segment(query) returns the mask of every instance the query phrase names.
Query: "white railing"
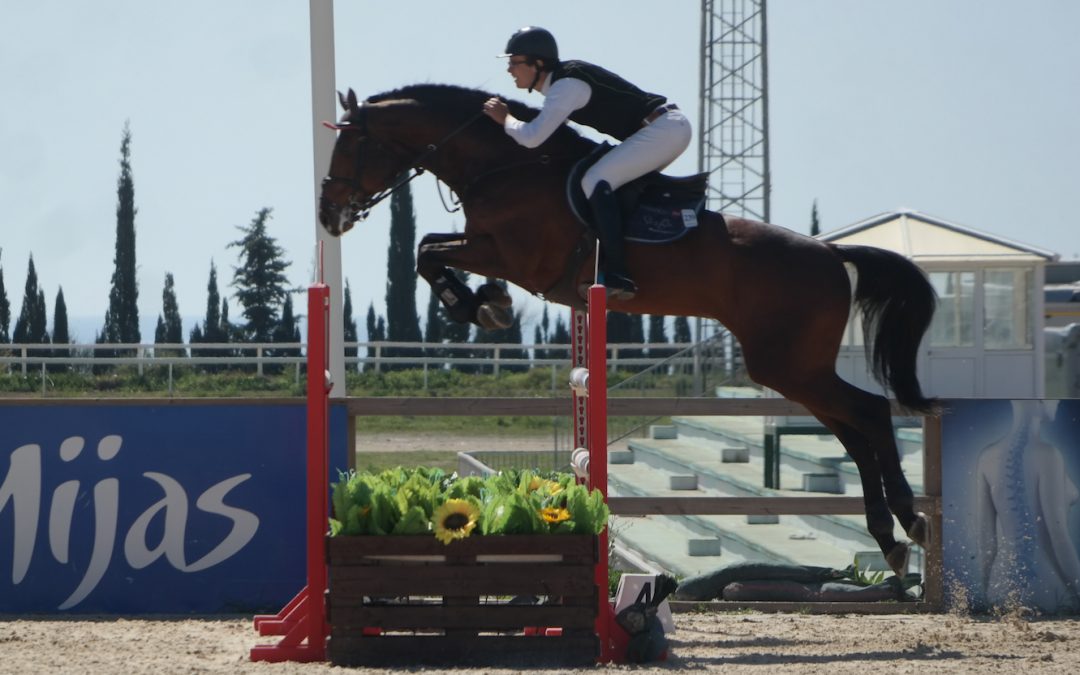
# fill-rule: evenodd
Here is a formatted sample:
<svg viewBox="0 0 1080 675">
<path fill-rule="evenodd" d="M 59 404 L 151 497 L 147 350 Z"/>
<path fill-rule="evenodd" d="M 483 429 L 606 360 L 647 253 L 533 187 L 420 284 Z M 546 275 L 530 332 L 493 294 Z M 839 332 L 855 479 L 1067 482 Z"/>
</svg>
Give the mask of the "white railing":
<svg viewBox="0 0 1080 675">
<path fill-rule="evenodd" d="M 284 343 L 112 344 L 0 344 L 0 371 L 20 371 L 23 377 L 40 370 L 44 390 L 46 373 L 50 366 L 67 366 L 88 369 L 93 366 L 135 366 L 140 376 L 148 368 L 167 367 L 171 394 L 174 366 L 204 366 L 253 367 L 259 376 L 267 365 L 288 366 L 294 368 L 297 384 L 300 380 L 301 367 L 305 362 L 306 343 Z M 426 380 L 428 371 L 464 366 L 475 368 L 498 375 L 502 369 L 550 367 L 554 378 L 555 368 L 568 365 L 570 345 L 562 344 L 379 342 L 345 342 L 346 354 L 356 353 L 345 357 L 346 368 L 379 371 L 390 365 L 423 368 Z M 690 352 L 671 358 L 671 354 L 685 350 L 694 345 L 678 343 L 627 343 L 609 345 L 609 369 L 649 367 L 667 358 L 669 367 L 692 367 L 694 358 Z M 396 349 L 409 350 L 405 355 L 393 355 Z M 645 356 L 624 356 L 644 351 Z M 526 356 L 506 356 L 517 352 Z"/>
</svg>

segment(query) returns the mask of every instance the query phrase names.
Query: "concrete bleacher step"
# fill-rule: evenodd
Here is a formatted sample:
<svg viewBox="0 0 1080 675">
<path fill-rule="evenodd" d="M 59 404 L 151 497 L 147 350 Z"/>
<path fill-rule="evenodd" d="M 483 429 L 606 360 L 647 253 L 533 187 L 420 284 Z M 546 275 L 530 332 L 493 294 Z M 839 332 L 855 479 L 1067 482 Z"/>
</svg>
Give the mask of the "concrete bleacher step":
<svg viewBox="0 0 1080 675">
<path fill-rule="evenodd" d="M 794 489 L 769 490 L 763 487 L 763 466 L 760 460 L 742 464 L 725 463 L 708 444 L 685 438 L 669 441 L 635 440 L 628 443 L 635 458 L 633 465 L 610 466 L 608 480 L 619 481 L 637 496 L 691 496 L 685 491 L 671 492 L 668 476 L 694 473 L 697 477 L 699 492 L 702 496 L 787 496 L 795 498 L 811 494 L 801 489 L 801 473 L 782 466 L 781 483 Z M 823 515 L 809 516 L 784 516 L 782 521 L 812 535 L 820 542 L 828 542 L 843 550 L 849 564 L 855 552 L 877 547 L 867 531 L 864 515 Z M 901 539 L 904 535 L 897 524 L 896 536 Z"/>
<path fill-rule="evenodd" d="M 734 564 L 751 561 L 814 565 L 841 568 L 851 564 L 855 551 L 863 550 L 866 546 L 839 546 L 816 534 L 799 519 L 780 515 L 773 523 L 755 524 L 747 516 L 652 516 L 643 518 L 615 518 L 612 527 L 612 537 L 622 546 L 630 549 L 658 569 L 685 576 L 706 572 Z M 621 466 L 617 475 L 609 474 L 609 493 L 614 496 L 674 496 L 682 493 L 644 484 L 646 479 L 659 483 L 663 478 L 655 470 L 640 466 L 633 470 L 628 466 Z"/>
<path fill-rule="evenodd" d="M 629 440 L 621 465 L 608 468 L 612 494 L 632 496 L 788 496 L 795 498 L 812 494 L 862 495 L 857 470 L 837 440 L 828 435 L 793 435 L 781 437 L 780 490 L 764 489 L 764 419 L 760 417 L 673 417 L 674 435 L 669 428 L 650 434 L 650 438 Z M 664 567 L 684 574 L 705 571 L 747 560 L 786 562 L 841 567 L 851 564 L 855 556 L 878 548 L 867 531 L 864 515 L 818 515 L 749 517 L 724 516 L 662 517 L 623 519 L 632 522 L 634 532 L 625 543 L 645 557 L 660 558 Z M 922 479 L 921 429 L 900 429 L 898 435 L 902 449 L 902 464 L 915 492 L 921 492 Z M 675 482 L 689 488 L 689 476 L 696 478 L 696 489 L 672 490 L 672 477 L 683 477 Z M 832 476 L 823 488 L 805 477 L 814 473 Z M 720 555 L 690 555 L 691 541 L 698 554 L 716 551 Z M 898 524 L 895 531 L 898 540 L 905 537 Z M 825 492 L 808 492 L 803 488 L 821 488 Z M 915 555 L 912 563 L 918 566 L 921 556 Z"/>
<path fill-rule="evenodd" d="M 830 433 L 821 435 L 786 435 L 781 437 L 781 467 L 791 468 L 803 473 L 838 473 L 845 487 L 845 494 L 861 494 L 861 485 L 857 468 L 840 443 Z M 671 418 L 679 439 L 687 440 L 695 439 L 721 447 L 745 447 L 752 460 L 764 461 L 764 418 L 759 416 L 684 416 Z M 917 494 L 922 492 L 923 480 L 922 457 L 922 428 L 901 428 L 896 431 L 901 452 L 901 464 L 912 488 Z M 801 485 L 801 478 L 794 485 Z M 785 485 L 782 477 L 780 485 Z"/>
</svg>

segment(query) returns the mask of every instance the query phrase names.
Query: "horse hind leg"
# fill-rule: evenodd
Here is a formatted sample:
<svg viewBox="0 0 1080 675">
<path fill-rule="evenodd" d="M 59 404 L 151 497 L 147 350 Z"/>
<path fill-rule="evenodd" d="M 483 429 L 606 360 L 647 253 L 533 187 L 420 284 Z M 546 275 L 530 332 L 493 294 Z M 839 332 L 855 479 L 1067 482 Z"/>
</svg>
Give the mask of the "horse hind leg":
<svg viewBox="0 0 1080 675">
<path fill-rule="evenodd" d="M 878 545 L 891 569 L 900 577 L 906 572 L 910 550 L 907 542 L 898 542 L 894 536 L 894 520 L 883 489 L 882 476 L 872 449 L 866 437 L 853 428 L 838 420 L 816 412 L 811 408 L 817 418 L 835 434 L 858 468 L 862 489 L 867 529 Z"/>
<path fill-rule="evenodd" d="M 889 508 L 911 539 L 925 548 L 929 542 L 930 532 L 930 522 L 924 513 L 914 511 L 914 495 L 902 469 L 888 402 L 885 398 L 862 390 L 834 375 L 832 385 L 819 390 L 817 409 L 820 414 L 827 416 L 849 429 L 851 434 L 863 438 L 859 446 L 869 448 L 868 454 L 880 474 L 886 500 Z M 850 446 L 845 442 L 845 449 L 857 460 Z"/>
</svg>

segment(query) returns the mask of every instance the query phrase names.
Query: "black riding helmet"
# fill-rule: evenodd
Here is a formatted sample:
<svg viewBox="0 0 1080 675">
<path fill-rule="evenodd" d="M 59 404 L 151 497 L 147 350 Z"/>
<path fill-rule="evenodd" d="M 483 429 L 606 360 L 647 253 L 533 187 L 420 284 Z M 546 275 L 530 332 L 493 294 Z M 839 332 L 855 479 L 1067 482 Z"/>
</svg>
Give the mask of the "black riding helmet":
<svg viewBox="0 0 1080 675">
<path fill-rule="evenodd" d="M 509 40 L 506 46 L 506 53 L 502 56 L 521 55 L 544 60 L 546 65 L 551 66 L 558 62 L 558 48 L 555 39 L 551 33 L 543 28 L 532 26 L 527 26 L 518 30 Z"/>
</svg>

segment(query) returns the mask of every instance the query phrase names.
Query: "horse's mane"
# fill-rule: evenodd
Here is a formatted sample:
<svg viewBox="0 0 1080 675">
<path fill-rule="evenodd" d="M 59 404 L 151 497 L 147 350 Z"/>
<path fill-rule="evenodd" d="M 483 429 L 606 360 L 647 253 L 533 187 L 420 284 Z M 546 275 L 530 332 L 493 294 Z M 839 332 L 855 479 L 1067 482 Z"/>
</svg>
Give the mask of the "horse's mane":
<svg viewBox="0 0 1080 675">
<path fill-rule="evenodd" d="M 444 111 L 462 123 L 481 112 L 484 101 L 496 95 L 485 91 L 447 84 L 413 84 L 369 97 L 367 103 L 399 99 L 413 99 L 424 105 Z M 597 143 L 586 138 L 565 123 L 541 146 L 544 151 L 577 151 L 584 154 Z M 529 122 L 539 114 L 539 110 L 516 100 L 507 100 L 510 112 L 515 118 Z M 484 134 L 505 141 L 509 138 L 496 124 L 475 125 L 480 129 L 489 130 Z"/>
</svg>

